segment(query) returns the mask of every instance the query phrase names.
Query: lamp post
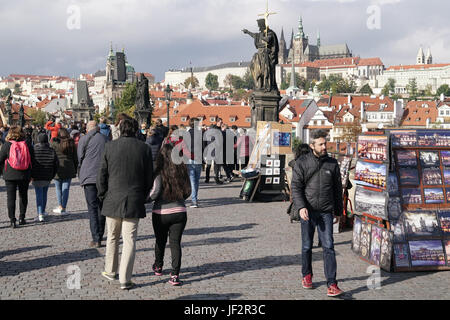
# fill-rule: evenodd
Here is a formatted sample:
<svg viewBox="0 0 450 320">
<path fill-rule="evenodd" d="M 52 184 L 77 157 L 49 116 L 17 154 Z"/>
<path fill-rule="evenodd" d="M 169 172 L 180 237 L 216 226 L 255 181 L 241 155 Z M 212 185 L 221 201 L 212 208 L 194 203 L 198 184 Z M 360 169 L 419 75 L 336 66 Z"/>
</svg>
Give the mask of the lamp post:
<svg viewBox="0 0 450 320">
<path fill-rule="evenodd" d="M 167 106 L 167 128 L 171 127 L 170 126 L 169 121 L 169 111 L 170 103 L 172 95 L 173 90 L 170 87 L 168 83 L 167 86 L 165 90 L 165 95 Z"/>
</svg>

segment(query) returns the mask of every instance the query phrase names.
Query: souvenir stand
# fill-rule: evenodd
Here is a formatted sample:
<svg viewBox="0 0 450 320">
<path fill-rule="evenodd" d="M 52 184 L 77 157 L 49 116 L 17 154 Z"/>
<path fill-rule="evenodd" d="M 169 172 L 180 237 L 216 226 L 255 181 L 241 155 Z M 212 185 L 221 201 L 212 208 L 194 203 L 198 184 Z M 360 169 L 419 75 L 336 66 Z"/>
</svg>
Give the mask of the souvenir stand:
<svg viewBox="0 0 450 320">
<path fill-rule="evenodd" d="M 355 179 L 357 185 L 354 199 L 357 215 L 354 222 L 352 248 L 362 259 L 380 267 L 385 270 L 397 272 L 408 271 L 450 270 L 450 130 L 394 130 L 362 135 L 358 139 L 358 158 L 356 166 Z"/>
<path fill-rule="evenodd" d="M 287 185 L 286 180 L 285 168 L 286 162 L 286 154 L 292 153 L 291 140 L 291 124 L 282 124 L 274 122 L 257 121 L 256 143 L 249 160 L 249 164 L 247 168 L 241 171 L 244 181 L 240 193 L 240 197 L 247 201 L 252 201 L 257 200 L 266 201 L 287 200 L 286 189 Z"/>
</svg>

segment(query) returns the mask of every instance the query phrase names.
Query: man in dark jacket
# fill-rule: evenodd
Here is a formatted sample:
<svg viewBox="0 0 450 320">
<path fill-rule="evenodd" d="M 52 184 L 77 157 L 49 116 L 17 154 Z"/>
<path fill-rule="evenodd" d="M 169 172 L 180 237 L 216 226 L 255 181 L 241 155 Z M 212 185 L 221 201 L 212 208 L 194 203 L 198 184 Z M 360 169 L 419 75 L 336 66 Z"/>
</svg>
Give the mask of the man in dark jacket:
<svg viewBox="0 0 450 320">
<path fill-rule="evenodd" d="M 122 232 L 123 246 L 119 272 L 120 289 L 131 289 L 134 285 L 131 280 L 135 257 L 135 246 L 139 219 L 146 217 L 145 202 L 153 185 L 153 170 L 151 150 L 145 143 L 135 138 L 138 127 L 137 121 L 133 119 L 125 119 L 120 124 L 120 138 L 106 144 L 97 178 L 98 197 L 103 201 L 102 215 L 106 216 L 106 222 L 108 231 L 105 261 L 105 270 L 101 275 L 109 280 L 115 280 L 118 269 L 118 252 L 120 236 Z"/>
<path fill-rule="evenodd" d="M 98 198 L 97 193 L 98 193 L 96 185 L 97 174 L 100 167 L 101 157 L 108 139 L 105 135 L 101 134 L 95 121 L 90 121 L 87 125 L 87 134 L 80 138 L 77 151 L 79 164 L 79 177 L 80 185 L 83 187 L 87 204 L 90 221 L 90 227 L 92 238 L 92 240 L 89 245 L 91 247 L 101 247 L 101 242 L 104 234 L 105 226 L 105 217 L 101 215 L 101 203 Z"/>
<path fill-rule="evenodd" d="M 328 288 L 327 295 L 331 297 L 339 296 L 344 292 L 337 287 L 336 274 L 337 267 L 334 248 L 333 229 L 333 215 L 340 216 L 343 211 L 342 186 L 339 166 L 336 160 L 328 156 L 326 146 L 327 131 L 318 130 L 312 134 L 310 146 L 313 151 L 297 159 L 293 170 L 292 184 L 291 188 L 295 210 L 299 210 L 301 219 L 302 241 L 302 284 L 305 289 L 312 289 L 312 248 L 314 233 L 316 226 L 322 244 L 324 260 L 324 269 Z"/>
</svg>

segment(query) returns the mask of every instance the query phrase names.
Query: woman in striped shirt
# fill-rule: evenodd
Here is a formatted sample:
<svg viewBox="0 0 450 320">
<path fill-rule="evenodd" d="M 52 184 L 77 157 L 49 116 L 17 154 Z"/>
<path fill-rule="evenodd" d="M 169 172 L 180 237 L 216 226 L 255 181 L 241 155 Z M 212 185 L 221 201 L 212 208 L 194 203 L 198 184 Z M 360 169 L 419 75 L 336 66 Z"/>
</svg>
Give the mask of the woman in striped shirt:
<svg viewBox="0 0 450 320">
<path fill-rule="evenodd" d="M 153 188 L 150 195 L 151 199 L 155 201 L 153 206 L 152 215 L 153 226 L 156 238 L 155 251 L 155 262 L 152 268 L 156 275 L 161 276 L 164 258 L 164 253 L 168 236 L 170 245 L 172 260 L 172 271 L 170 275 L 169 283 L 173 285 L 181 285 L 179 275 L 181 264 L 181 238 L 187 222 L 187 213 L 185 201 L 191 194 L 191 186 L 189 177 L 185 163 L 177 165 L 173 163 L 171 157 L 174 146 L 171 142 L 163 145 L 157 157 L 156 162 L 155 179 Z"/>
</svg>

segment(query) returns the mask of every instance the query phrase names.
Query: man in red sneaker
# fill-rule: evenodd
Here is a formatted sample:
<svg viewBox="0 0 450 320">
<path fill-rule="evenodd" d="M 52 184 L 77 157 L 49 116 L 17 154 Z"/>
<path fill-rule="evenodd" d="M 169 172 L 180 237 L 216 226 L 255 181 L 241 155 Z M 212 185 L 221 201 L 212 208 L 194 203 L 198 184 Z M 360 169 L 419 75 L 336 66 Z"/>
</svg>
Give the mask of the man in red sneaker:
<svg viewBox="0 0 450 320">
<path fill-rule="evenodd" d="M 337 267 L 334 247 L 333 230 L 333 215 L 338 216 L 342 214 L 343 210 L 342 187 L 340 169 L 336 160 L 328 156 L 326 145 L 327 141 L 327 132 L 320 130 L 312 133 L 310 145 L 312 152 L 298 158 L 293 169 L 293 175 L 291 187 L 295 209 L 299 211 L 301 219 L 302 247 L 302 286 L 306 289 L 313 289 L 312 279 L 313 275 L 312 266 L 312 248 L 315 228 L 317 227 L 319 238 L 322 244 L 325 276 L 327 280 L 327 295 L 333 298 L 340 295 L 344 292 L 337 287 L 336 272 Z"/>
</svg>

